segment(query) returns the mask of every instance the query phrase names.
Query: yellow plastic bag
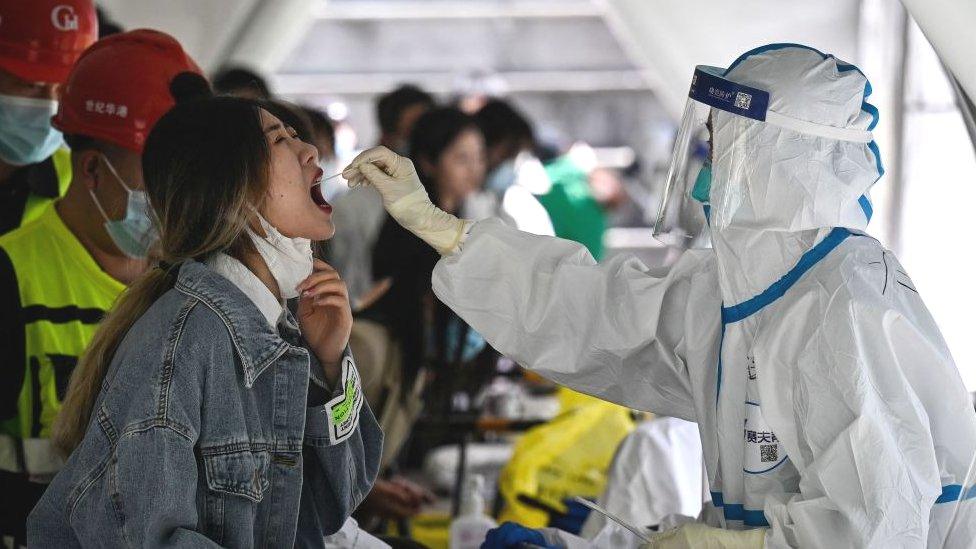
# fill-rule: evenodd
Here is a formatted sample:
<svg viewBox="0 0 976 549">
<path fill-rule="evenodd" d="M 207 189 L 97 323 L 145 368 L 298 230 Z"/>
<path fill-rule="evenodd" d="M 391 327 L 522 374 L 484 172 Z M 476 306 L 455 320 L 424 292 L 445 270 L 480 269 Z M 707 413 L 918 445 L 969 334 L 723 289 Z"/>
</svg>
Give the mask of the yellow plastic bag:
<svg viewBox="0 0 976 549">
<path fill-rule="evenodd" d="M 629 409 L 567 390 L 561 390 L 559 396 L 563 412 L 551 421 L 528 431 L 516 444 L 513 457 L 502 471 L 499 480 L 499 491 L 505 503 L 498 522 L 513 521 L 531 528 L 545 527 L 549 522 L 550 514 L 545 508 L 565 513 L 564 499 L 574 496 L 597 498 L 605 488 L 608 467 L 620 442 L 635 427 Z"/>
</svg>

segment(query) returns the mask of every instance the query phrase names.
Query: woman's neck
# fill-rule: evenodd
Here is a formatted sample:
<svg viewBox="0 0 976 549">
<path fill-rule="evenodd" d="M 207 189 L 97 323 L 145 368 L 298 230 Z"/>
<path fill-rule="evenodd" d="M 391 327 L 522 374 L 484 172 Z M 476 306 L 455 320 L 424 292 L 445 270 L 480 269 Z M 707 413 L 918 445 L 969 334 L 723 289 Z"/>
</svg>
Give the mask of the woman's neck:
<svg viewBox="0 0 976 549">
<path fill-rule="evenodd" d="M 274 277 L 263 258 L 258 252 L 244 252 L 241 257 L 237 259 L 255 275 L 268 289 L 273 294 L 276 299 L 281 300 L 281 295 L 276 281 Z"/>
</svg>

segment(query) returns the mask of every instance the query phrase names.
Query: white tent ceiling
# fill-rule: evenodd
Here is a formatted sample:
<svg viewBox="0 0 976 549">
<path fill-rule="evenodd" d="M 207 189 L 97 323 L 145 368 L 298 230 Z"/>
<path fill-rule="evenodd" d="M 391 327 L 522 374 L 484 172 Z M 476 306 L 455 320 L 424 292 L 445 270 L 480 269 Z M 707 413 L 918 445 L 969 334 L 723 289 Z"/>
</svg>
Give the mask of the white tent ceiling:
<svg viewBox="0 0 976 549">
<path fill-rule="evenodd" d="M 438 74 L 465 69 L 458 64 L 470 60 L 469 69 L 508 70 L 521 86 L 537 85 L 546 71 L 569 82 L 607 78 L 611 86 L 630 87 L 644 84 L 654 91 L 668 112 L 678 113 L 693 65 L 701 63 L 724 65 L 740 52 L 760 44 L 783 41 L 805 42 L 848 59 L 856 59 L 859 0 L 784 1 L 748 0 L 732 3 L 715 1 L 657 0 L 331 0 L 170 0 L 102 0 L 109 13 L 126 27 L 153 26 L 176 35 L 200 63 L 210 70 L 228 60 L 252 66 L 269 74 L 284 70 L 286 86 L 342 84 L 358 79 L 365 86 L 377 86 L 400 74 Z M 478 40 L 510 40 L 495 50 L 505 54 L 493 58 L 478 54 L 487 49 Z M 343 25 L 371 29 L 367 36 L 341 35 Z M 458 36 L 470 37 L 469 41 L 456 40 Z M 444 40 L 453 37 L 454 47 Z"/>
</svg>

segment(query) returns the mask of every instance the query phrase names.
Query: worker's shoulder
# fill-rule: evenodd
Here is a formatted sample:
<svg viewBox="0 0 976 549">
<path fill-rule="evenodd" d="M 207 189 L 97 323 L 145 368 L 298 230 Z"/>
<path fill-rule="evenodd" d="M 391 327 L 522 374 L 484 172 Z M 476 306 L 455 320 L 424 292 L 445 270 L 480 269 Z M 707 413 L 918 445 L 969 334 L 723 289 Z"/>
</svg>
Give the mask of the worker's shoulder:
<svg viewBox="0 0 976 549">
<path fill-rule="evenodd" d="M 58 246 L 63 239 L 56 229 L 56 225 L 51 222 L 50 215 L 56 215 L 52 207 L 51 212 L 46 212 L 15 229 L 0 236 L 0 246 L 10 253 L 16 254 L 21 251 L 42 250 L 50 249 L 51 246 Z"/>
<path fill-rule="evenodd" d="M 17 247 L 37 238 L 39 233 L 43 235 L 44 229 L 40 219 L 35 219 L 0 236 L 0 246 L 7 249 Z"/>
<path fill-rule="evenodd" d="M 839 329 L 847 324 L 884 323 L 894 317 L 915 318 L 925 307 L 911 278 L 894 253 L 887 249 L 877 240 L 862 234 L 852 234 L 812 268 L 805 278 L 802 290 L 795 292 L 792 305 L 806 309 L 810 316 Z"/>
</svg>

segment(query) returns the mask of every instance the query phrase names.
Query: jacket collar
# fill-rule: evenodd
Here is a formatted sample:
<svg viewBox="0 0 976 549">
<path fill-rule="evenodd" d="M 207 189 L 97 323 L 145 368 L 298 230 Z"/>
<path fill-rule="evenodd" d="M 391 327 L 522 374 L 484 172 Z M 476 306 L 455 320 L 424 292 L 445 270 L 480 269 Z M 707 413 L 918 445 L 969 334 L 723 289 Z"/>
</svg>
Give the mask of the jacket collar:
<svg viewBox="0 0 976 549">
<path fill-rule="evenodd" d="M 189 259 L 181 265 L 177 277 L 176 288 L 181 292 L 197 299 L 217 314 L 227 328 L 234 346 L 243 366 L 245 387 L 250 388 L 261 374 L 266 369 L 289 348 L 289 344 L 281 338 L 269 324 L 259 309 L 237 286 L 202 263 Z"/>
</svg>

